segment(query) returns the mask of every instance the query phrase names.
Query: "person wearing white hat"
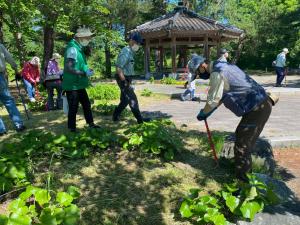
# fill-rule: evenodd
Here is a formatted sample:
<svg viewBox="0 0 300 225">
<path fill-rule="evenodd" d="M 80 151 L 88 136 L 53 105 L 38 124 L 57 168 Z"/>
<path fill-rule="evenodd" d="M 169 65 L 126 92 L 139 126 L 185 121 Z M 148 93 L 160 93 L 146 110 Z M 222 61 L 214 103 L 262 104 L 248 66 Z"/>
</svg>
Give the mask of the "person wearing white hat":
<svg viewBox="0 0 300 225">
<path fill-rule="evenodd" d="M 283 48 L 282 52 L 279 54 L 277 56 L 275 64 L 275 70 L 277 75 L 276 84 L 275 86 L 277 87 L 281 87 L 281 84 L 285 76 L 286 58 L 287 53 L 289 53 L 288 49 L 287 48 Z"/>
<path fill-rule="evenodd" d="M 223 47 L 220 51 L 220 56 L 218 60 L 216 61 L 227 62 L 227 57 L 228 59 L 229 55 L 228 51 L 224 48 Z"/>
<path fill-rule="evenodd" d="M 62 93 L 62 86 L 61 82 L 62 70 L 60 70 L 58 63 L 58 61 L 61 57 L 61 55 L 57 53 L 54 53 L 52 57 L 49 61 L 47 66 L 47 70 L 45 80 L 44 82 L 48 93 L 47 109 L 49 110 L 58 109 L 62 109 L 62 97 L 61 99 Z M 54 94 L 54 88 L 57 92 L 56 106 L 54 108 L 54 98 L 53 100 Z"/>
<path fill-rule="evenodd" d="M 40 82 L 40 61 L 39 57 L 35 56 L 30 60 L 31 61 L 26 62 L 21 72 L 22 78 L 23 76 L 23 81 L 26 88 L 27 94 L 31 102 L 35 102 L 35 89 L 36 85 Z"/>
<path fill-rule="evenodd" d="M 79 103 L 81 103 L 83 110 L 85 119 L 90 128 L 100 128 L 96 125 L 94 123 L 91 107 L 91 105 L 86 89 L 89 85 L 89 77 L 94 74 L 93 70 L 88 67 L 86 57 L 83 51 L 83 47 L 88 46 L 93 34 L 88 27 L 80 27 L 75 34 L 74 38 L 68 43 L 65 53 L 64 58 L 64 66 L 62 87 L 66 94 L 69 107 L 68 116 L 68 127 L 71 132 L 76 132 L 76 116 L 78 109 Z"/>
</svg>

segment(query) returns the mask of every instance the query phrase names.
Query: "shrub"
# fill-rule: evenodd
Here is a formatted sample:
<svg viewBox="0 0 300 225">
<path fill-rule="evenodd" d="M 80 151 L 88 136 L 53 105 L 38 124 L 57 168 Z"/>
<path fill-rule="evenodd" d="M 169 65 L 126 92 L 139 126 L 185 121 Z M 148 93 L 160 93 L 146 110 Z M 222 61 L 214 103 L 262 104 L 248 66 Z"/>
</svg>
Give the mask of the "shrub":
<svg viewBox="0 0 300 225">
<path fill-rule="evenodd" d="M 88 94 L 91 99 L 98 100 L 114 100 L 119 98 L 120 96 L 120 92 L 118 86 L 114 84 L 97 84 L 96 86 L 90 87 L 87 90 Z"/>
<path fill-rule="evenodd" d="M 174 158 L 175 151 L 179 151 L 183 145 L 180 138 L 179 134 L 175 131 L 176 127 L 172 122 L 168 120 L 164 120 L 160 121 L 156 120 L 156 121 L 147 122 L 142 124 L 135 125 L 127 129 L 124 133 L 127 139 L 123 144 L 123 148 L 132 150 L 137 149 L 145 153 L 151 153 L 157 155 L 162 155 L 165 159 L 170 160 Z"/>
<path fill-rule="evenodd" d="M 142 96 L 149 97 L 153 95 L 153 92 L 151 90 L 147 89 L 143 89 L 143 91 L 141 93 Z"/>
<path fill-rule="evenodd" d="M 253 175 L 248 175 L 249 183 L 245 183 L 240 187 L 236 182 L 229 185 L 225 185 L 222 190 L 210 195 L 199 196 L 200 189 L 190 189 L 190 195 L 185 198 L 180 207 L 180 213 L 183 218 L 187 218 L 190 220 L 195 220 L 201 224 L 206 224 L 225 225 L 229 224 L 228 220 L 235 218 L 253 220 L 256 213 L 261 212 L 264 208 L 264 206 L 279 203 L 279 197 L 273 192 L 272 188 L 259 180 Z"/>
<path fill-rule="evenodd" d="M 173 78 L 169 77 L 163 77 L 165 78 L 161 79 L 161 84 L 165 84 L 170 85 L 177 84 L 177 80 Z"/>
</svg>

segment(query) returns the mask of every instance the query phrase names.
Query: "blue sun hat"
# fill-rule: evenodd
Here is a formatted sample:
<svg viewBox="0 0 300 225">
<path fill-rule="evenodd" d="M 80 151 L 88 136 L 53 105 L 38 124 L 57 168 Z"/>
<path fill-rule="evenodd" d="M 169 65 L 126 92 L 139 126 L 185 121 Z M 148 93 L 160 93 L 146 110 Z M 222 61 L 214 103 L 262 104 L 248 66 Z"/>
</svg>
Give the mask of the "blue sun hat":
<svg viewBox="0 0 300 225">
<path fill-rule="evenodd" d="M 191 73 L 194 74 L 198 68 L 198 67 L 207 59 L 200 55 L 194 55 L 191 59 L 188 64 L 188 68 Z"/>
<path fill-rule="evenodd" d="M 130 40 L 134 40 L 136 42 L 141 45 L 143 44 L 143 39 L 141 35 L 139 34 L 141 33 L 135 32 L 134 32 L 130 34 L 129 38 Z"/>
</svg>

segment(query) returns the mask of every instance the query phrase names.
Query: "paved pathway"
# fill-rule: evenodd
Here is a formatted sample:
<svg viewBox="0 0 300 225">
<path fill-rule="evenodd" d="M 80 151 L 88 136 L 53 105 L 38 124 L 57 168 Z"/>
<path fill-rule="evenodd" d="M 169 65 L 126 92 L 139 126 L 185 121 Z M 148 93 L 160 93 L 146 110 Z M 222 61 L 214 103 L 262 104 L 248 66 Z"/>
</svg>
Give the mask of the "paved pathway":
<svg viewBox="0 0 300 225">
<path fill-rule="evenodd" d="M 275 76 L 267 77 L 260 77 L 258 76 L 253 78 L 266 87 L 267 90 L 275 93 L 280 96 L 280 100 L 273 109 L 271 116 L 263 131 L 261 136 L 269 139 L 273 147 L 279 147 L 295 145 L 300 145 L 300 76 L 292 76 L 288 81 L 288 86 L 277 88 L 270 86 L 270 81 L 274 80 Z M 200 98 L 204 100 L 199 103 L 190 101 L 181 102 L 178 97 L 185 90 L 180 86 L 149 84 L 138 85 L 135 87 L 139 90 L 147 88 L 157 93 L 162 93 L 174 96 L 178 96 L 171 100 L 163 103 L 154 104 L 142 107 L 142 111 L 159 111 L 170 116 L 178 124 L 186 124 L 188 127 L 205 131 L 203 123 L 197 121 L 196 116 L 201 108 L 205 105 L 207 82 L 201 82 L 205 84 L 198 87 L 196 92 L 200 94 Z M 222 105 L 208 120 L 209 125 L 212 130 L 228 131 L 233 132 L 235 129 L 240 119 Z"/>
</svg>

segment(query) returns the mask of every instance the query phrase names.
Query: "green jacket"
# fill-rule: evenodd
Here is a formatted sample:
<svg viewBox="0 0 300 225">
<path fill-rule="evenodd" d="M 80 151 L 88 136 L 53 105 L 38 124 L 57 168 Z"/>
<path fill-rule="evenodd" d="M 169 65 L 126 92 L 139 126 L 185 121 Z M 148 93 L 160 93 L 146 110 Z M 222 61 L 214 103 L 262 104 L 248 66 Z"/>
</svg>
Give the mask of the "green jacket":
<svg viewBox="0 0 300 225">
<path fill-rule="evenodd" d="M 73 39 L 68 43 L 64 56 L 64 67 L 66 67 L 66 63 L 68 58 L 72 58 L 75 59 L 75 68 L 73 69 L 79 70 L 85 72 L 89 69 L 88 68 L 85 56 L 82 50 L 82 48 L 80 44 Z M 89 81 L 87 76 L 83 75 L 83 76 L 70 73 L 69 73 L 64 70 L 63 75 L 63 79 L 62 86 L 63 90 L 69 91 L 74 90 L 78 90 L 87 88 L 89 85 Z"/>
</svg>

